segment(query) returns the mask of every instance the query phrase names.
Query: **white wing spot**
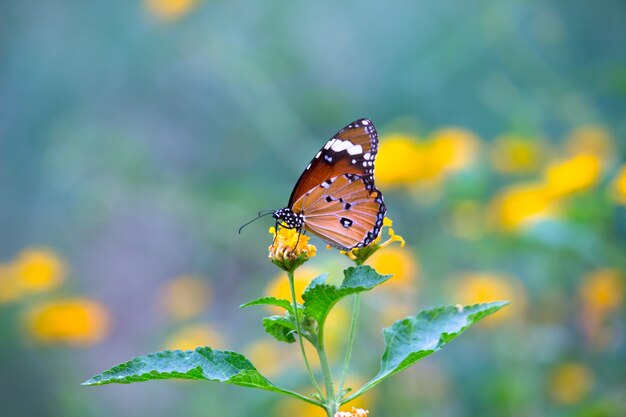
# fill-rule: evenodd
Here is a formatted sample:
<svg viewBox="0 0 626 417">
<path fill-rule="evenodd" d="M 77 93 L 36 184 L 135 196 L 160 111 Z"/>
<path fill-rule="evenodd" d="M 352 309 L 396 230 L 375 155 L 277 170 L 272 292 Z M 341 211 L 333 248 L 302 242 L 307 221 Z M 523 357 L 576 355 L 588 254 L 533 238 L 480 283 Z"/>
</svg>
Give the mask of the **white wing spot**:
<svg viewBox="0 0 626 417">
<path fill-rule="evenodd" d="M 327 150 L 331 148 L 336 141 L 336 139 L 332 138 L 334 139 L 329 140 L 323 148 Z"/>
<path fill-rule="evenodd" d="M 353 145 L 350 143 L 351 146 L 347 148 L 347 152 L 351 155 L 357 155 L 362 153 L 363 151 L 363 149 L 361 145 Z"/>
<path fill-rule="evenodd" d="M 369 160 L 371 156 L 372 155 L 368 152 L 369 153 L 365 153 L 363 156 L 365 160 Z"/>
<path fill-rule="evenodd" d="M 366 126 L 370 123 L 369 122 L 368 120 L 362 120 L 362 124 Z"/>
<path fill-rule="evenodd" d="M 322 152 L 321 153 L 321 149 L 316 155 L 315 158 L 319 158 Z"/>
<path fill-rule="evenodd" d="M 336 152 L 340 152 L 344 150 L 348 149 L 354 146 L 350 141 L 341 141 L 337 140 L 331 147 L 332 150 Z"/>
</svg>

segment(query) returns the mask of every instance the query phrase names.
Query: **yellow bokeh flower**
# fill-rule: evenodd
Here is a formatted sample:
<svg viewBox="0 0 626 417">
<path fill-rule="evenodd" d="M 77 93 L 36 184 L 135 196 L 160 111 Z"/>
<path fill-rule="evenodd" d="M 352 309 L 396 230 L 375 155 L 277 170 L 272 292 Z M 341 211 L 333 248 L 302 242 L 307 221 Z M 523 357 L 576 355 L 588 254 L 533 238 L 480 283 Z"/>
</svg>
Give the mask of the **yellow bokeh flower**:
<svg viewBox="0 0 626 417">
<path fill-rule="evenodd" d="M 297 353 L 298 351 L 285 344 L 278 344 L 272 340 L 264 339 L 251 343 L 246 350 L 246 356 L 259 371 L 264 375 L 270 376 L 278 374 L 292 368 L 298 359 Z"/>
<path fill-rule="evenodd" d="M 274 227 L 270 227 L 269 231 L 274 237 L 273 243 L 268 248 L 269 253 L 268 258 L 277 266 L 286 271 L 293 271 L 305 262 L 316 255 L 316 246 L 308 244 L 310 238 L 296 229 L 290 229 L 278 226 L 278 232 Z"/>
<path fill-rule="evenodd" d="M 620 331 L 611 320 L 611 314 L 615 313 L 623 308 L 626 284 L 625 283 L 626 278 L 624 273 L 616 269 L 606 268 L 590 272 L 583 277 L 579 290 L 579 296 L 581 301 L 580 316 L 580 324 L 589 346 L 597 350 L 603 350 L 610 347 L 619 338 Z"/>
<path fill-rule="evenodd" d="M 415 283 L 419 270 L 419 266 L 416 260 L 406 248 L 390 247 L 385 250 L 376 252 L 369 260 L 369 264 L 378 272 L 382 274 L 391 274 L 394 276 L 384 284 L 383 288 L 389 290 L 396 290 L 400 292 L 410 291 L 414 289 Z"/>
<path fill-rule="evenodd" d="M 498 301 L 511 301 L 510 305 L 488 320 L 483 323 L 494 324 L 500 323 L 521 315 L 525 310 L 527 303 L 526 291 L 523 285 L 516 279 L 510 275 L 499 273 L 477 272 L 460 275 L 454 282 L 453 292 L 455 293 L 455 299 L 462 305 L 469 305 L 479 303 Z"/>
<path fill-rule="evenodd" d="M 565 143 L 565 150 L 568 156 L 574 156 L 584 154 L 594 155 L 605 165 L 609 164 L 615 157 L 615 147 L 611 135 L 607 130 L 600 126 L 592 125 L 586 125 L 573 130 L 569 135 Z"/>
<path fill-rule="evenodd" d="M 159 303 L 168 315 L 173 318 L 179 320 L 189 319 L 198 315 L 207 308 L 210 298 L 210 290 L 206 281 L 199 277 L 188 275 L 184 275 L 176 278 L 164 284 L 160 290 L 159 299 Z"/>
<path fill-rule="evenodd" d="M 274 297 L 281 299 L 291 300 L 291 296 L 289 283 L 287 275 L 283 273 L 280 273 L 273 278 L 268 284 L 265 290 L 265 296 Z M 298 270 L 294 277 L 295 291 L 298 303 L 304 303 L 301 296 L 307 286 L 313 279 L 322 273 L 317 269 L 305 266 L 298 269 Z M 268 306 L 267 307 L 278 314 L 284 312 L 284 310 L 277 307 Z"/>
<path fill-rule="evenodd" d="M 516 175 L 533 173 L 538 171 L 544 163 L 546 156 L 546 150 L 544 144 L 539 140 L 534 138 L 530 138 L 514 135 L 504 135 L 497 138 L 490 147 L 491 151 L 490 154 L 491 164 L 497 172 Z"/>
<path fill-rule="evenodd" d="M 626 278 L 620 270 L 606 268 L 594 271 L 584 276 L 579 290 L 583 308 L 590 313 L 601 315 L 615 311 L 619 309 L 623 306 L 624 298 L 625 282 Z"/>
<path fill-rule="evenodd" d="M 224 345 L 222 339 L 216 330 L 209 323 L 200 323 L 196 324 L 191 324 L 180 328 L 168 337 L 165 343 L 165 348 L 172 350 L 193 350 L 197 347 L 209 346 L 214 349 L 219 349 Z"/>
<path fill-rule="evenodd" d="M 612 183 L 612 196 L 619 204 L 626 205 L 626 165 L 623 165 L 619 171 L 619 172 L 615 178 Z"/>
<path fill-rule="evenodd" d="M 409 135 L 401 134 L 392 134 L 387 136 L 380 143 L 379 150 L 376 162 L 376 182 L 383 187 L 389 187 L 410 184 L 420 179 L 420 175 L 419 167 L 425 163 L 425 153 L 417 138 Z"/>
<path fill-rule="evenodd" d="M 16 279 L 13 266 L 9 264 L 0 264 L 0 304 L 7 303 L 11 302 L 16 300 L 22 295 L 23 291 Z"/>
<path fill-rule="evenodd" d="M 497 195 L 492 202 L 492 210 L 493 218 L 499 226 L 506 230 L 515 230 L 538 220 L 551 217 L 556 213 L 556 208 L 548 190 L 543 184 L 526 184 L 522 185 L 516 185 L 506 188 Z"/>
<path fill-rule="evenodd" d="M 589 153 L 582 153 L 567 159 L 550 164 L 544 174 L 548 195 L 553 198 L 557 198 L 566 197 L 575 193 L 593 188 L 600 181 L 602 170 L 601 159 L 596 155 Z"/>
<path fill-rule="evenodd" d="M 351 311 L 348 310 L 345 304 L 341 303 L 334 306 L 329 315 L 325 323 L 325 347 L 328 355 L 331 361 L 340 359 L 339 356 L 343 355 L 342 349 L 343 349 L 346 342 L 346 336 L 349 332 L 349 328 L 351 316 Z"/>
<path fill-rule="evenodd" d="M 417 137 L 405 134 L 394 134 L 388 135 L 381 142 L 376 164 L 376 175 L 378 183 L 383 187 L 388 187 L 440 180 L 447 174 L 465 168 L 474 162 L 480 145 L 480 140 L 472 133 L 463 129 L 451 127 L 439 130 L 430 135 L 427 140 L 420 141 Z"/>
<path fill-rule="evenodd" d="M 170 21 L 180 18 L 191 11 L 197 4 L 197 0 L 144 0 L 144 5 L 149 12 L 156 17 L 163 20 Z"/>
<path fill-rule="evenodd" d="M 57 287 L 66 277 L 68 268 L 64 260 L 59 257 L 53 250 L 46 248 L 31 248 L 20 252 L 14 261 L 12 265 L 15 278 L 22 289 L 26 292 L 42 292 L 51 290 Z"/>
<path fill-rule="evenodd" d="M 548 383 L 548 391 L 552 400 L 557 403 L 570 405 L 578 403 L 586 397 L 592 388 L 593 382 L 593 375 L 590 369 L 582 364 L 573 362 L 568 362 L 559 365 L 553 369 L 549 376 Z"/>
<path fill-rule="evenodd" d="M 51 344 L 90 345 L 100 342 L 108 335 L 110 324 L 110 317 L 106 308 L 96 301 L 84 298 L 72 298 L 49 302 L 33 307 L 27 312 L 25 324 L 28 332 L 34 340 L 42 343 Z"/>
<path fill-rule="evenodd" d="M 429 136 L 428 145 L 428 153 L 429 177 L 436 177 L 446 173 L 457 171 L 466 168 L 475 162 L 480 145 L 480 141 L 476 135 L 464 129 L 456 127 L 450 127 L 436 131 Z"/>
</svg>

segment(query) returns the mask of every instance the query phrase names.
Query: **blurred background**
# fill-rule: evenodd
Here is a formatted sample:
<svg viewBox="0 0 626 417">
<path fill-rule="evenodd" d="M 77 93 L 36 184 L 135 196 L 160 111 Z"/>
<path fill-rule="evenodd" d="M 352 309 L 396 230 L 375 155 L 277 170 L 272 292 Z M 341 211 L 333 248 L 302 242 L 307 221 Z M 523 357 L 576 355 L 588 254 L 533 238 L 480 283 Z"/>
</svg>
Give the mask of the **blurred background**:
<svg viewBox="0 0 626 417">
<path fill-rule="evenodd" d="M 626 272 L 626 3 L 620 0 L 543 2 L 515 0 L 497 2 L 399 1 L 392 4 L 354 1 L 326 3 L 169 0 L 86 2 L 45 0 L 37 3 L 4 1 L 0 6 L 0 416 L 16 416 L 318 416 L 320 412 L 268 393 L 212 383 L 162 382 L 94 388 L 80 387 L 82 380 L 137 355 L 168 348 L 186 349 L 201 345 L 244 352 L 271 381 L 310 393 L 296 345 L 280 345 L 262 332 L 261 317 L 274 312 L 237 306 L 262 294 L 284 295 L 287 282 L 267 260 L 270 219 L 260 220 L 237 235 L 237 228 L 261 209 L 284 207 L 299 173 L 328 138 L 353 119 L 370 117 L 382 138 L 376 172 L 396 232 L 406 238 L 406 247 L 391 246 L 370 262 L 381 271 L 396 274 L 391 282 L 365 296 L 351 383 L 353 387 L 375 375 L 383 349 L 380 327 L 435 305 L 510 299 L 513 303 L 432 357 L 378 387 L 354 405 L 370 409 L 370 416 L 600 416 L 626 416 L 625 276 Z M 331 271 L 336 280 L 349 261 L 316 240 L 319 252 L 299 273 L 302 287 L 319 272 Z M 342 357 L 351 303 L 338 305 L 328 343 L 333 358 Z"/>
</svg>

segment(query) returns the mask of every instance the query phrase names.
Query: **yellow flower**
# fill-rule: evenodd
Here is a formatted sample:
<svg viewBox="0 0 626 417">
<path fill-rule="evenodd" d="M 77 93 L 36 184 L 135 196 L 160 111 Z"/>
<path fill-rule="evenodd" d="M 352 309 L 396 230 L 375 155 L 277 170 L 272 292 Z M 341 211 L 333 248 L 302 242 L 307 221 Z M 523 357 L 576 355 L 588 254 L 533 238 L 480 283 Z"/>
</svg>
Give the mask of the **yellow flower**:
<svg viewBox="0 0 626 417">
<path fill-rule="evenodd" d="M 411 291 L 414 287 L 419 269 L 419 265 L 413 256 L 405 249 L 394 247 L 390 247 L 387 249 L 376 253 L 370 258 L 369 263 L 375 270 L 382 274 L 391 274 L 394 276 L 384 284 L 383 288 L 390 290 L 395 290 L 400 292 Z"/>
<path fill-rule="evenodd" d="M 545 159 L 545 155 L 546 151 L 543 143 L 538 140 L 514 135 L 505 135 L 497 138 L 491 146 L 491 163 L 495 170 L 501 173 L 508 174 L 526 174 L 536 172 L 539 170 Z"/>
<path fill-rule="evenodd" d="M 579 296 L 581 301 L 580 324 L 589 345 L 598 350 L 603 350 L 611 346 L 619 336 L 619 331 L 612 322 L 610 315 L 620 310 L 623 305 L 625 288 L 624 275 L 620 270 L 606 268 L 593 271 L 584 276 L 579 291 Z"/>
<path fill-rule="evenodd" d="M 549 378 L 549 394 L 553 401 L 563 404 L 576 404 L 585 398 L 592 388 L 593 382 L 593 376 L 591 370 L 582 364 L 573 362 L 570 362 L 561 364 L 551 371 Z"/>
<path fill-rule="evenodd" d="M 188 319 L 198 315 L 208 306 L 210 297 L 210 290 L 205 280 L 195 276 L 180 276 L 171 281 L 166 283 L 160 290 L 160 304 L 171 317 L 178 320 Z"/>
<path fill-rule="evenodd" d="M 263 339 L 250 344 L 246 350 L 246 355 L 257 369 L 264 375 L 272 376 L 278 374 L 283 371 L 286 371 L 294 366 L 294 362 L 299 359 L 295 352 L 300 353 L 285 344 L 278 344 L 271 340 Z"/>
<path fill-rule="evenodd" d="M 492 203 L 492 209 L 495 221 L 505 230 L 514 230 L 538 220 L 550 217 L 555 214 L 555 208 L 549 192 L 543 184 L 528 184 L 524 185 L 517 185 L 507 188 L 498 194 L 494 199 Z"/>
<path fill-rule="evenodd" d="M 222 339 L 214 328 L 209 324 L 204 323 L 200 324 L 195 324 L 187 325 L 179 329 L 167 338 L 165 345 L 166 349 L 175 350 L 193 350 L 197 347 L 204 346 L 208 346 L 212 348 L 219 349 L 223 344 Z"/>
<path fill-rule="evenodd" d="M 394 242 L 398 242 L 404 248 L 405 242 L 404 237 L 397 235 L 392 227 L 393 221 L 386 216 L 383 221 L 383 225 L 379 234 L 368 246 L 361 248 L 355 248 L 349 251 L 341 251 L 341 253 L 347 256 L 358 264 L 363 264 L 366 260 L 380 249 L 388 246 Z M 388 239 L 382 243 L 381 242 L 384 228 L 387 228 Z"/>
<path fill-rule="evenodd" d="M 362 409 L 358 409 L 354 407 L 351 408 L 353 409 L 349 412 L 345 411 L 340 411 L 336 413 L 334 417 L 367 417 L 367 416 L 369 412 L 370 411 Z"/>
<path fill-rule="evenodd" d="M 0 264 L 0 304 L 7 303 L 17 300 L 22 294 L 22 289 L 19 284 L 15 278 L 14 269 L 12 265 L 4 264 Z"/>
<path fill-rule="evenodd" d="M 146 8 L 151 14 L 160 19 L 168 21 L 174 20 L 179 18 L 190 12 L 197 4 L 197 0 L 144 0 L 144 4 Z"/>
<path fill-rule="evenodd" d="M 330 312 L 325 325 L 325 346 L 331 362 L 339 358 L 340 355 L 343 360 L 343 349 L 346 342 L 346 336 L 349 332 L 349 328 L 351 316 L 351 311 L 348 310 L 345 304 L 339 303 Z"/>
<path fill-rule="evenodd" d="M 48 302 L 35 307 L 28 311 L 26 317 L 26 327 L 31 336 L 37 341 L 50 344 L 61 343 L 76 345 L 89 345 L 101 342 L 109 333 L 110 317 L 108 312 L 104 306 L 96 301 L 84 298 L 71 298 Z"/>
<path fill-rule="evenodd" d="M 626 165 L 623 165 L 620 170 L 618 174 L 614 180 L 612 184 L 612 191 L 614 199 L 620 204 L 626 205 Z"/>
<path fill-rule="evenodd" d="M 289 283 L 287 275 L 283 273 L 280 273 L 273 278 L 268 284 L 265 290 L 265 296 L 274 297 L 281 299 L 291 300 L 291 296 Z M 304 303 L 301 296 L 310 281 L 321 274 L 319 270 L 305 266 L 298 270 L 294 277 L 295 291 L 298 303 Z M 274 307 L 268 306 L 269 309 L 276 312 L 276 314 L 281 314 L 285 311 L 278 307 Z"/>
<path fill-rule="evenodd" d="M 419 169 L 425 162 L 425 156 L 423 148 L 415 137 L 403 134 L 393 134 L 387 136 L 380 144 L 376 164 L 376 179 L 379 184 L 384 187 L 389 187 L 410 184 L 419 179 L 421 175 Z"/>
<path fill-rule="evenodd" d="M 571 132 L 565 144 L 566 152 L 569 156 L 574 156 L 582 154 L 588 154 L 593 155 L 603 162 L 604 165 L 610 164 L 616 155 L 615 148 L 611 134 L 605 129 L 599 126 L 588 125 L 577 128 Z"/>
<path fill-rule="evenodd" d="M 445 128 L 431 134 L 428 140 L 420 141 L 416 137 L 404 134 L 396 134 L 388 135 L 381 143 L 376 165 L 376 175 L 378 183 L 385 187 L 400 185 L 407 185 L 419 182 L 427 182 L 440 179 L 447 174 L 465 168 L 475 161 L 480 143 L 479 139 L 473 134 L 463 129 L 457 128 Z"/>
<path fill-rule="evenodd" d="M 279 226 L 278 233 L 274 227 L 270 227 L 269 231 L 274 237 L 274 241 L 269 247 L 269 257 L 271 261 L 285 271 L 293 271 L 305 262 L 316 255 L 316 246 L 308 244 L 309 237 L 301 233 L 295 229 L 289 229 Z"/>
<path fill-rule="evenodd" d="M 594 271 L 588 274 L 584 277 L 580 289 L 580 296 L 585 309 L 600 315 L 615 311 L 622 307 L 624 299 L 625 277 L 619 270 L 606 268 Z"/>
<path fill-rule="evenodd" d="M 511 301 L 511 305 L 497 314 L 484 323 L 497 324 L 518 316 L 525 311 L 526 303 L 526 291 L 522 284 L 517 280 L 511 276 L 505 274 L 495 273 L 480 273 L 470 273 L 461 275 L 454 283 L 455 300 L 464 305 L 496 301 Z"/>
<path fill-rule="evenodd" d="M 582 153 L 568 159 L 555 162 L 548 167 L 545 172 L 545 180 L 549 196 L 553 198 L 567 197 L 572 194 L 592 188 L 600 181 L 602 168 L 600 158 L 596 155 L 589 153 Z"/>
<path fill-rule="evenodd" d="M 480 145 L 480 141 L 476 135 L 464 129 L 453 127 L 449 127 L 437 131 L 430 135 L 428 143 L 428 162 L 430 166 L 430 175 L 435 176 L 464 169 L 475 162 L 478 151 Z"/>
<path fill-rule="evenodd" d="M 13 265 L 16 280 L 25 292 L 41 292 L 48 291 L 57 287 L 66 277 L 68 268 L 66 264 L 53 250 L 46 248 L 33 248 L 22 251 L 16 258 Z"/>
</svg>

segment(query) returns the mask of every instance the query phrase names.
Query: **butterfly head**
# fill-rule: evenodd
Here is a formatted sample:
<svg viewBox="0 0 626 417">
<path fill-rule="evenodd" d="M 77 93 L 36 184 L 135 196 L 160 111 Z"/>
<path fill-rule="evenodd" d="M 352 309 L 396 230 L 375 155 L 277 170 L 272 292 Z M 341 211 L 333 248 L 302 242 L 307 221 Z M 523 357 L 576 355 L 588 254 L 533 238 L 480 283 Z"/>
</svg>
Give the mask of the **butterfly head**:
<svg viewBox="0 0 626 417">
<path fill-rule="evenodd" d="M 288 207 L 284 208 L 280 209 L 273 212 L 273 218 L 282 223 L 286 227 L 290 229 L 294 229 L 294 228 L 299 230 L 303 228 L 304 224 L 304 216 L 300 213 L 296 214 Z"/>
</svg>

